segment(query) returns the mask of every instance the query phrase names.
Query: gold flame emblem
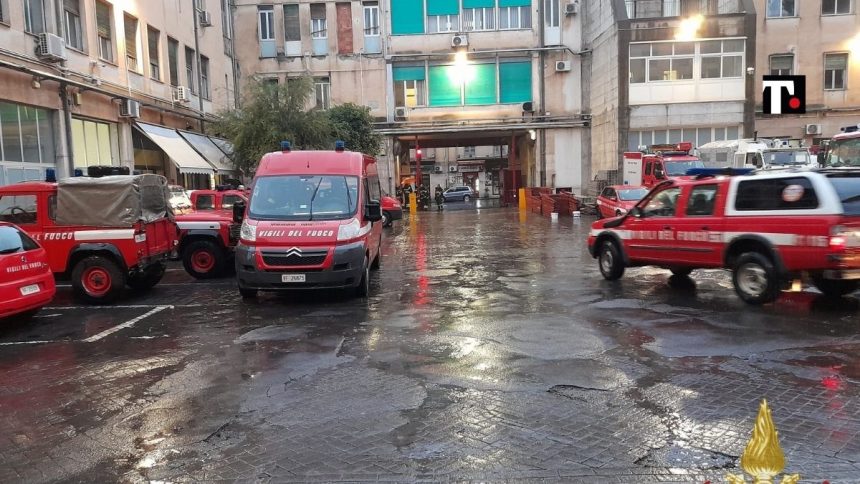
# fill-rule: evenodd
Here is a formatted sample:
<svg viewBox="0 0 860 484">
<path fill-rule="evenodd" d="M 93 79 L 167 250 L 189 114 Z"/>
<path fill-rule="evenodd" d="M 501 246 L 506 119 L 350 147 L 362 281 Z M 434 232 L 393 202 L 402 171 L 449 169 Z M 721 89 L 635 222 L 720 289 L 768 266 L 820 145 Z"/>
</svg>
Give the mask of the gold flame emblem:
<svg viewBox="0 0 860 484">
<path fill-rule="evenodd" d="M 771 412 L 767 404 L 766 400 L 762 400 L 751 437 L 740 460 L 740 467 L 753 478 L 753 484 L 775 484 L 774 478 L 780 474 L 785 467 L 785 458 L 778 439 L 778 433 L 773 422 Z M 729 474 L 726 477 L 729 484 L 746 484 L 745 476 L 741 475 Z M 799 474 L 784 475 L 780 484 L 796 484 L 799 480 Z"/>
</svg>

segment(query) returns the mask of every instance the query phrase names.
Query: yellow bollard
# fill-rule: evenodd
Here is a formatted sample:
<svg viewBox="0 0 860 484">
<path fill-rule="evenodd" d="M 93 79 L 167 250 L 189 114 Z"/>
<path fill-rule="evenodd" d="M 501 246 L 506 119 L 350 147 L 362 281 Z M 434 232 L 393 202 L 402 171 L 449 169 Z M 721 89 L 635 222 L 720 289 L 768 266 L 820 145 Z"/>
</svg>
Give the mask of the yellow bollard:
<svg viewBox="0 0 860 484">
<path fill-rule="evenodd" d="M 526 202 L 525 189 L 523 188 L 519 188 L 518 191 L 518 204 L 519 210 L 524 213 L 527 209 Z"/>
<path fill-rule="evenodd" d="M 409 194 L 409 198 L 410 214 L 416 214 L 417 212 L 417 194 L 413 192 Z"/>
</svg>

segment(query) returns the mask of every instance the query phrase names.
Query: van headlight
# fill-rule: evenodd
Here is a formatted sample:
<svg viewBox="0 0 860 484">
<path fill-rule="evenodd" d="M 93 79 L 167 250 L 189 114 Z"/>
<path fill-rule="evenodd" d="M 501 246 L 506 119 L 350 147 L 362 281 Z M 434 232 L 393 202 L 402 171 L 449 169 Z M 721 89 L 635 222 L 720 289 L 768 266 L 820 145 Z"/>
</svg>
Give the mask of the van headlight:
<svg viewBox="0 0 860 484">
<path fill-rule="evenodd" d="M 254 225 L 250 225 L 247 221 L 243 221 L 240 231 L 240 238 L 247 241 L 252 242 L 256 242 L 256 237 L 257 227 Z"/>
<path fill-rule="evenodd" d="M 358 237 L 360 232 L 361 227 L 360 223 L 357 219 L 353 218 L 350 222 L 339 226 L 337 240 L 341 241 L 353 239 Z"/>
</svg>

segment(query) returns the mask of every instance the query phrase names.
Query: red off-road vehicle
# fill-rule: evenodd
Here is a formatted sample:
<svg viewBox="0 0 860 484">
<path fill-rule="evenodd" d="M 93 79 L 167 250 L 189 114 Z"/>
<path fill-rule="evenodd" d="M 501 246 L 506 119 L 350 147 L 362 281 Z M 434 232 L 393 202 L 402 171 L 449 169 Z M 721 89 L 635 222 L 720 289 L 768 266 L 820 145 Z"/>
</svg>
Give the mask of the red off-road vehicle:
<svg viewBox="0 0 860 484">
<path fill-rule="evenodd" d="M 168 257 L 176 249 L 178 233 L 169 204 L 169 195 L 165 178 L 157 175 L 120 176 L 98 178 L 76 177 L 62 180 L 58 183 L 46 182 L 28 182 L 0 187 L 0 220 L 15 223 L 46 250 L 51 271 L 58 277 L 70 278 L 76 296 L 87 303 L 108 303 L 118 298 L 126 285 L 136 289 L 148 289 L 157 284 L 164 274 Z"/>
</svg>

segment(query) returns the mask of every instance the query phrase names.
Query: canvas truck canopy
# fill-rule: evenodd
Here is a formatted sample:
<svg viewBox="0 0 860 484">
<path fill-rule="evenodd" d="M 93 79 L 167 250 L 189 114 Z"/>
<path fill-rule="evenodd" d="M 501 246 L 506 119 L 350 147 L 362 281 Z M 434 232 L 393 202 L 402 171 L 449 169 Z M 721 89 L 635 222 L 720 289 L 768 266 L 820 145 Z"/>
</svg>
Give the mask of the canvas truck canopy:
<svg viewBox="0 0 860 484">
<path fill-rule="evenodd" d="M 58 184 L 56 220 L 59 225 L 79 225 L 109 227 L 128 227 L 139 221 L 147 223 L 172 215 L 169 201 L 170 195 L 165 177 L 151 174 L 128 176 L 108 176 L 99 178 L 77 177 L 62 179 Z"/>
</svg>

